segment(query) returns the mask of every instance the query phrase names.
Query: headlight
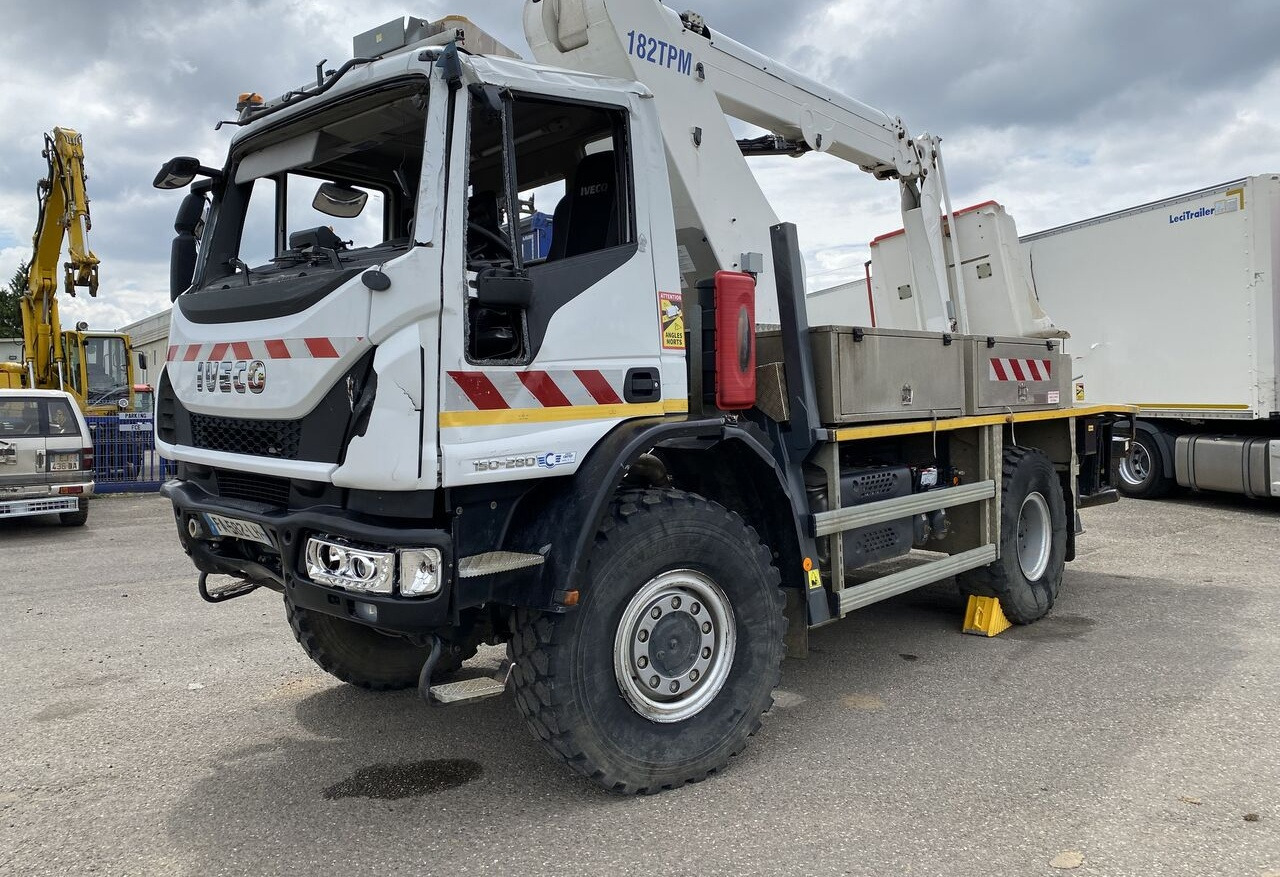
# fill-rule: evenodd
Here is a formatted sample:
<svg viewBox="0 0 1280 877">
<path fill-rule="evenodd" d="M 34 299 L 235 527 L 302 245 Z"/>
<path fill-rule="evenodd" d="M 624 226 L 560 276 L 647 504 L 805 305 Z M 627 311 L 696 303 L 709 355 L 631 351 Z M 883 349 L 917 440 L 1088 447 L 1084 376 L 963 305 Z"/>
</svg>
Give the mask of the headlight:
<svg viewBox="0 0 1280 877">
<path fill-rule="evenodd" d="M 425 549 L 402 549 L 399 553 L 399 590 L 402 595 L 415 597 L 433 595 L 441 589 L 441 552 L 433 547 Z"/>
<path fill-rule="evenodd" d="M 307 541 L 306 558 L 307 576 L 318 583 L 371 593 L 387 594 L 392 593 L 395 555 L 390 552 L 381 552 L 357 548 L 311 536 Z"/>
</svg>

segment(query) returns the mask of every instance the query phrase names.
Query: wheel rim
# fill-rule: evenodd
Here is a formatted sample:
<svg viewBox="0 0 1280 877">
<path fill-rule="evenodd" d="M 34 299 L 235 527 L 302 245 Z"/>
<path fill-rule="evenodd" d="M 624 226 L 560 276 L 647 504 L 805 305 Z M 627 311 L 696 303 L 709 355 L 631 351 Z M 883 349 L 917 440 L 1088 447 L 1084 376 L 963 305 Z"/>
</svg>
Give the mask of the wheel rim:
<svg viewBox="0 0 1280 877">
<path fill-rule="evenodd" d="M 1052 523 L 1048 502 L 1042 494 L 1035 492 L 1030 494 L 1024 499 L 1019 516 L 1017 532 L 1017 547 L 1019 564 L 1024 577 L 1029 581 L 1036 581 L 1044 574 L 1048 566 L 1052 542 Z"/>
<path fill-rule="evenodd" d="M 733 610 L 723 590 L 704 574 L 690 570 L 673 570 L 653 578 L 636 592 L 625 608 L 615 636 L 614 660 L 617 683 L 628 703 L 639 715 L 656 722 L 678 722 L 697 714 L 715 698 L 727 678 L 732 665 L 736 641 Z"/>
<path fill-rule="evenodd" d="M 1148 478 L 1152 469 L 1151 455 L 1142 443 L 1135 441 L 1132 445 L 1129 455 L 1121 460 L 1119 468 L 1120 474 L 1125 483 L 1132 487 L 1137 487 L 1143 484 Z"/>
</svg>

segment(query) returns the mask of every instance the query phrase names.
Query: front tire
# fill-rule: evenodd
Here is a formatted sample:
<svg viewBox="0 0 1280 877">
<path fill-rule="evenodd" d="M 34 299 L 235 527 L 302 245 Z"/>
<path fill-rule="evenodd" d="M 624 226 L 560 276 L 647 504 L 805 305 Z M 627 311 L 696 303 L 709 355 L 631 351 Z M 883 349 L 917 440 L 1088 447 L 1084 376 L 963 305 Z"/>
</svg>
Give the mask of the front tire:
<svg viewBox="0 0 1280 877">
<path fill-rule="evenodd" d="M 1175 482 L 1164 474 L 1164 461 L 1159 442 L 1151 434 L 1139 431 L 1133 438 L 1130 454 L 1119 463 L 1120 482 L 1118 486 L 1121 493 L 1130 498 L 1155 499 L 1169 494 Z"/>
<path fill-rule="evenodd" d="M 669 489 L 621 493 L 597 536 L 578 609 L 562 614 L 521 611 L 510 649 L 517 706 L 534 732 L 560 760 L 604 787 L 625 794 L 648 793 L 696 782 L 724 767 L 759 727 L 780 677 L 784 633 L 783 594 L 768 550 L 738 515 L 699 497 Z"/>
<path fill-rule="evenodd" d="M 416 645 L 405 638 L 386 635 L 364 625 L 333 616 L 296 607 L 286 597 L 285 602 L 287 619 L 296 639 L 308 656 L 320 667 L 343 682 L 373 691 L 392 691 L 416 687 L 431 648 Z M 464 661 L 476 653 L 476 644 L 468 639 L 468 645 L 460 650 L 443 652 L 432 675 L 433 681 L 440 681 L 458 670 Z"/>
<path fill-rule="evenodd" d="M 1052 463 L 1044 453 L 1035 449 L 1009 447 L 1004 450 L 1001 493 L 1000 558 L 988 566 L 962 574 L 956 578 L 962 593 L 998 597 L 1006 618 L 1017 624 L 1029 624 L 1041 618 L 1051 610 L 1059 590 L 1065 566 L 1067 535 L 1066 509 L 1060 481 Z"/>
</svg>

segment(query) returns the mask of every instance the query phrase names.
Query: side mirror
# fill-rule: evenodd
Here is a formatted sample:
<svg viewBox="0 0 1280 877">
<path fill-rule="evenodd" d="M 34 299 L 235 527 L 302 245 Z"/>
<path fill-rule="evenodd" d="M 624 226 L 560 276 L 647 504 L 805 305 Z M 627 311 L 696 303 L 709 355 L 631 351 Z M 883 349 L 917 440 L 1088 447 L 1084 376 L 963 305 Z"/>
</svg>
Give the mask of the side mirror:
<svg viewBox="0 0 1280 877">
<path fill-rule="evenodd" d="M 203 192 L 191 192 L 183 199 L 174 223 L 176 235 L 171 246 L 170 283 L 170 296 L 172 302 L 190 287 L 194 276 L 197 260 L 197 242 L 207 202 Z"/>
<path fill-rule="evenodd" d="M 495 307 L 511 307 L 525 309 L 529 307 L 533 299 L 535 282 L 527 274 L 507 268 L 486 268 L 476 276 L 476 299 L 481 305 Z"/>
<path fill-rule="evenodd" d="M 312 207 L 323 214 L 337 218 L 353 218 L 359 216 L 366 204 L 369 196 L 367 192 L 355 188 L 334 183 L 323 183 L 318 189 L 312 203 Z"/>
<path fill-rule="evenodd" d="M 143 371 L 148 370 L 148 362 L 146 354 L 140 351 L 137 355 L 138 366 Z"/>
<path fill-rule="evenodd" d="M 170 190 L 183 188 L 190 184 L 196 177 L 201 175 L 214 179 L 219 179 L 223 175 L 220 171 L 202 166 L 197 158 L 186 156 L 179 156 L 171 159 L 164 164 L 153 181 L 153 187 L 164 190 Z"/>
<path fill-rule="evenodd" d="M 199 160 L 193 157 L 175 157 L 166 162 L 162 167 L 153 181 L 153 186 L 159 189 L 170 190 L 183 188 L 190 184 L 198 174 L 200 165 Z"/>
</svg>

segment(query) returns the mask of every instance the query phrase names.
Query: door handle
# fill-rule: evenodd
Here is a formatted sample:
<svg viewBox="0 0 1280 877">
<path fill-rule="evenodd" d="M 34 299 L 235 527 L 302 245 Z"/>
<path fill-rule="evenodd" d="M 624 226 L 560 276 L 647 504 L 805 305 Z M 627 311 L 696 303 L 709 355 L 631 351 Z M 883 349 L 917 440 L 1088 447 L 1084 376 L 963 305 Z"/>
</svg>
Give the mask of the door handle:
<svg viewBox="0 0 1280 877">
<path fill-rule="evenodd" d="M 624 398 L 627 403 L 643 403 L 661 400 L 661 381 L 659 368 L 635 368 L 629 370 L 626 375 L 624 385 Z"/>
<path fill-rule="evenodd" d="M 44 472 L 46 468 L 47 454 L 44 449 L 38 449 L 35 453 L 37 468 Z"/>
</svg>

